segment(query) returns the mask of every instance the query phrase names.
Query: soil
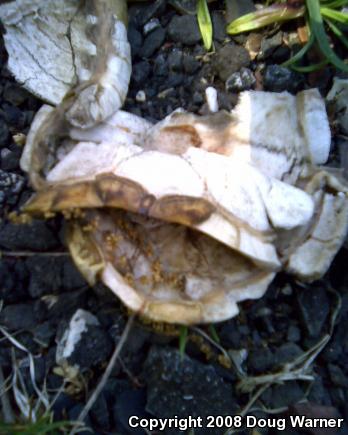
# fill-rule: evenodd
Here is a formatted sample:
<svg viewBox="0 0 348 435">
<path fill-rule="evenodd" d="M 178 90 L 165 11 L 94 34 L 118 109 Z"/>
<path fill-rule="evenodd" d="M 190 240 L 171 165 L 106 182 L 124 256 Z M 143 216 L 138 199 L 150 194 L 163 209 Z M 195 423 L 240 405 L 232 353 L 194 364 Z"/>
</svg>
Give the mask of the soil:
<svg viewBox="0 0 348 435">
<path fill-rule="evenodd" d="M 329 271 L 321 280 L 305 286 L 284 274 L 278 276 L 262 299 L 243 303 L 237 317 L 215 325 L 215 333 L 209 326 L 190 330 L 184 356 L 179 353 L 180 326 L 157 325 L 137 319 L 108 382 L 85 421 L 95 434 L 146 434 L 145 430 L 129 428 L 128 417 L 134 415 L 145 418 L 204 417 L 211 415 L 236 415 L 246 408 L 250 399 L 259 391 L 259 396 L 248 409 L 247 415 L 280 419 L 293 415 L 342 418 L 348 423 L 348 292 L 347 249 L 342 247 Z M 3 305 L 0 315 L 0 325 L 8 331 L 34 356 L 36 383 L 41 387 L 45 381 L 51 399 L 60 391 L 52 407 L 55 420 L 76 418 L 102 375 L 126 323 L 128 313 L 108 289 L 101 285 L 90 288 L 75 268 L 64 246 L 64 221 L 60 218 L 17 226 L 9 221 L 10 212 L 17 211 L 32 193 L 26 175 L 18 168 L 22 147 L 14 141 L 13 136 L 27 133 L 34 115 L 42 104 L 13 80 L 6 67 L 7 55 L 2 43 L 0 50 L 0 202 L 1 206 L 0 237 L 0 295 Z M 207 53 L 203 46 L 195 16 L 181 13 L 165 0 L 131 5 L 129 12 L 129 38 L 132 48 L 133 74 L 125 109 L 153 121 L 162 119 L 178 107 L 200 114 L 207 113 L 204 92 L 208 85 L 217 88 L 220 108 L 230 110 L 235 106 L 240 91 L 252 88 L 279 92 L 285 90 L 293 93 L 316 85 L 325 97 L 337 72 L 328 66 L 319 73 L 303 75 L 278 65 L 289 57 L 288 36 L 296 34 L 294 25 L 286 25 L 279 29 L 267 29 L 251 36 L 243 35 L 233 38 L 226 36 L 223 1 L 210 4 L 214 26 L 214 54 Z M 69 363 L 78 365 L 80 373 L 62 388 L 63 376 L 55 370 L 57 345 L 77 309 L 86 310 L 93 318 L 69 358 Z M 29 370 L 28 355 L 2 336 L 0 348 L 0 365 L 5 377 L 11 376 L 15 360 L 30 395 L 35 396 Z M 279 382 L 279 376 L 250 391 L 240 389 L 241 379 L 287 371 L 291 373 L 290 380 Z M 288 425 L 285 430 L 270 427 L 244 430 L 245 434 L 257 433 L 270 434 L 335 433 L 335 429 L 298 429 Z M 330 164 L 337 167 L 340 163 L 339 143 L 342 148 L 339 127 L 335 124 Z M 324 342 L 328 334 L 331 338 L 305 371 L 305 364 L 318 343 Z M 194 434 L 223 434 L 225 429 L 209 428 L 195 429 Z M 345 422 L 336 433 L 348 435 L 348 426 Z M 161 433 L 176 434 L 193 432 L 167 429 Z M 9 395 L 14 411 L 19 414 L 10 389 Z M 308 379 L 297 375 L 299 366 Z M 251 46 L 258 48 L 256 58 L 252 53 Z M 215 334 L 220 342 L 214 345 Z M 200 330 L 211 339 L 203 337 Z"/>
</svg>

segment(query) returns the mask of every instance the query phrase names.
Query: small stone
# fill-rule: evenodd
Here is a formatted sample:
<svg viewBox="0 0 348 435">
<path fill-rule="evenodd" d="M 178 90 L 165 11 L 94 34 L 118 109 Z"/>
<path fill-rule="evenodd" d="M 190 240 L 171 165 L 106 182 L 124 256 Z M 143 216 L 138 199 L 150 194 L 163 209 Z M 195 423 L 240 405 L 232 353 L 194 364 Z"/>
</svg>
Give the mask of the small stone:
<svg viewBox="0 0 348 435">
<path fill-rule="evenodd" d="M 37 323 L 37 319 L 35 313 L 34 304 L 29 303 L 23 304 L 19 304 L 9 305 L 5 306 L 0 313 L 0 324 L 12 330 L 18 330 L 22 329 L 26 330 L 31 329 L 35 327 Z"/>
<path fill-rule="evenodd" d="M 153 18 L 143 26 L 143 33 L 145 36 L 149 33 L 158 28 L 162 26 L 161 25 L 160 22 L 158 18 Z"/>
<path fill-rule="evenodd" d="M 297 292 L 297 299 L 300 313 L 305 327 L 310 337 L 318 337 L 320 334 L 325 323 L 330 310 L 329 300 L 325 288 L 321 285 L 313 286 L 309 289 L 302 289 Z"/>
<path fill-rule="evenodd" d="M 9 129 L 5 121 L 1 116 L 0 118 L 0 148 L 5 146 L 8 144 L 10 136 Z"/>
<path fill-rule="evenodd" d="M 143 90 L 139 90 L 136 95 L 135 100 L 138 102 L 142 103 L 146 101 L 146 94 Z"/>
<path fill-rule="evenodd" d="M 154 73 L 158 78 L 167 76 L 169 71 L 168 66 L 165 55 L 162 53 L 161 53 L 157 56 L 156 57 L 154 63 Z"/>
<path fill-rule="evenodd" d="M 143 430 L 141 429 L 131 428 L 129 425 L 129 419 L 132 415 L 136 415 L 140 418 L 149 418 L 150 414 L 147 413 L 145 409 L 146 403 L 146 390 L 143 388 L 136 390 L 132 389 L 127 389 L 117 394 L 116 398 L 116 402 L 113 408 L 114 421 L 121 423 L 120 424 L 123 428 L 123 433 L 131 433 L 137 435 L 143 435 Z"/>
<path fill-rule="evenodd" d="M 145 39 L 142 47 L 139 54 L 143 57 L 148 58 L 152 56 L 155 52 L 155 51 L 161 47 L 165 39 L 166 33 L 166 31 L 161 27 L 160 27 L 150 33 Z"/>
<path fill-rule="evenodd" d="M 335 386 L 347 388 L 348 386 L 348 377 L 347 377 L 339 366 L 334 364 L 328 364 L 328 369 L 330 378 L 332 382 Z"/>
<path fill-rule="evenodd" d="M 304 393 L 302 389 L 297 382 L 293 381 L 291 382 L 286 382 L 280 385 L 276 385 L 272 387 L 267 390 L 261 395 L 261 399 L 265 406 L 270 409 L 278 408 L 287 407 L 296 403 L 304 398 Z"/>
<path fill-rule="evenodd" d="M 90 416 L 92 420 L 97 426 L 97 427 L 102 428 L 103 431 L 107 431 L 110 430 L 110 417 L 108 408 L 108 404 L 107 402 L 104 394 L 100 394 L 92 407 L 90 412 Z"/>
<path fill-rule="evenodd" d="M 274 357 L 275 364 L 278 366 L 281 366 L 287 363 L 289 363 L 293 361 L 302 354 L 303 354 L 303 350 L 297 345 L 294 343 L 285 343 L 275 350 Z"/>
<path fill-rule="evenodd" d="M 42 346 L 47 348 L 50 344 L 56 333 L 56 329 L 55 326 L 48 321 L 38 325 L 33 331 L 33 337 L 34 341 L 38 343 Z"/>
<path fill-rule="evenodd" d="M 304 82 L 304 76 L 287 68 L 277 65 L 268 65 L 265 71 L 264 78 L 264 88 L 269 91 L 276 92 L 280 92 L 287 91 L 293 93 L 299 91 Z"/>
<path fill-rule="evenodd" d="M 219 76 L 221 80 L 225 82 L 232 74 L 239 71 L 243 67 L 247 67 L 250 62 L 250 57 L 248 51 L 244 48 L 232 42 L 228 43 L 230 44 L 224 46 L 220 49 L 219 49 L 214 57 L 214 62 L 213 66 L 216 72 Z"/>
<path fill-rule="evenodd" d="M 300 328 L 294 325 L 290 325 L 287 334 L 287 340 L 291 342 L 296 342 L 300 341 L 301 337 L 301 333 Z"/>
<path fill-rule="evenodd" d="M 177 49 L 174 48 L 169 54 L 167 60 L 169 69 L 173 71 L 179 72 L 182 70 L 183 58 L 183 54 L 181 50 Z"/>
<path fill-rule="evenodd" d="M 4 171 L 0 169 L 0 190 L 3 194 L 2 201 L 0 199 L 0 203 L 7 203 L 12 205 L 16 204 L 16 203 L 25 183 L 25 181 L 23 177 L 14 173 Z M 1 234 L 0 239 L 1 240 Z"/>
<path fill-rule="evenodd" d="M 181 16 L 175 15 L 170 22 L 168 28 L 168 34 L 169 38 L 176 42 L 179 42 L 185 45 L 195 45 L 201 41 L 201 36 L 197 21 L 196 16 L 189 15 L 185 15 Z"/>
<path fill-rule="evenodd" d="M 2 170 L 7 171 L 12 171 L 18 169 L 21 153 L 19 150 L 15 151 L 12 151 L 7 148 L 3 148 L 0 153 L 1 157 L 1 166 Z"/>
<path fill-rule="evenodd" d="M 277 48 L 282 45 L 283 39 L 283 32 L 279 31 L 269 38 L 265 37 L 262 39 L 261 44 L 260 51 L 257 57 L 258 60 L 263 60 L 271 56 L 276 49 Z"/>
<path fill-rule="evenodd" d="M 251 89 L 255 84 L 256 80 L 251 70 L 247 68 L 241 68 L 240 72 L 236 72 L 231 75 L 226 81 L 225 85 L 226 91 L 239 92 Z"/>
<path fill-rule="evenodd" d="M 133 65 L 132 70 L 132 79 L 137 85 L 142 84 L 146 81 L 149 76 L 151 71 L 151 67 L 149 63 L 149 62 L 144 60 Z"/>
<path fill-rule="evenodd" d="M 221 13 L 217 11 L 213 11 L 211 15 L 212 24 L 213 28 L 213 39 L 219 42 L 224 42 L 225 40 L 228 36 L 225 29 L 226 28 L 226 24 L 223 16 L 222 13 Z"/>
<path fill-rule="evenodd" d="M 71 365 L 77 365 L 82 369 L 89 368 L 107 360 L 112 350 L 112 342 L 108 335 L 99 325 L 98 319 L 86 310 L 78 309 L 72 317 L 67 328 L 65 330 L 57 345 L 56 358 L 57 364 L 63 364 L 67 362 Z"/>
<path fill-rule="evenodd" d="M 3 95 L 3 99 L 12 104 L 15 106 L 18 106 L 22 104 L 28 99 L 29 95 L 29 94 L 24 88 L 12 83 L 7 83 L 4 90 Z"/>
<path fill-rule="evenodd" d="M 203 104 L 204 100 L 204 98 L 200 92 L 196 91 L 195 91 L 192 98 L 194 104 L 199 105 Z"/>
<path fill-rule="evenodd" d="M 142 45 L 143 43 L 143 38 L 141 34 L 134 26 L 130 24 L 128 28 L 128 40 L 131 47 L 131 54 L 133 59 L 140 54 Z"/>
<path fill-rule="evenodd" d="M 15 128 L 18 130 L 23 130 L 26 125 L 28 125 L 26 116 L 25 112 L 22 111 L 17 107 L 7 103 L 5 103 L 1 105 L 0 115 L 1 114 L 8 126 L 10 126 Z"/>
<path fill-rule="evenodd" d="M 270 370 L 274 363 L 274 357 L 272 351 L 267 347 L 262 348 L 254 349 L 249 353 L 247 365 L 254 373 L 264 373 Z"/>
<path fill-rule="evenodd" d="M 188 54 L 184 54 L 183 59 L 183 65 L 184 71 L 188 74 L 193 74 L 199 69 L 201 65 L 199 61 L 192 56 Z"/>
<path fill-rule="evenodd" d="M 169 418 L 176 414 L 180 418 L 190 416 L 225 415 L 233 413 L 236 409 L 236 405 L 233 395 L 233 387 L 218 376 L 213 366 L 205 365 L 186 356 L 182 357 L 178 351 L 170 348 L 153 346 L 150 350 L 144 368 L 144 378 L 147 385 L 147 411 L 159 418 Z"/>
<path fill-rule="evenodd" d="M 0 226 L 0 246 L 5 249 L 12 250 L 21 250 L 46 251 L 59 247 L 59 242 L 56 236 L 44 221 L 34 221 L 32 223 L 19 225 L 11 223 L 5 223 Z"/>
<path fill-rule="evenodd" d="M 196 0 L 169 0 L 169 4 L 171 5 L 178 11 L 183 15 L 187 14 L 190 15 L 194 15 L 196 12 L 197 8 L 197 4 Z"/>
<path fill-rule="evenodd" d="M 138 27 L 142 27 L 154 17 L 160 17 L 163 12 L 164 12 L 166 4 L 166 0 L 156 0 L 144 5 L 140 4 L 135 6 L 132 6 L 129 10 L 129 20 L 131 24 L 135 24 Z"/>
</svg>

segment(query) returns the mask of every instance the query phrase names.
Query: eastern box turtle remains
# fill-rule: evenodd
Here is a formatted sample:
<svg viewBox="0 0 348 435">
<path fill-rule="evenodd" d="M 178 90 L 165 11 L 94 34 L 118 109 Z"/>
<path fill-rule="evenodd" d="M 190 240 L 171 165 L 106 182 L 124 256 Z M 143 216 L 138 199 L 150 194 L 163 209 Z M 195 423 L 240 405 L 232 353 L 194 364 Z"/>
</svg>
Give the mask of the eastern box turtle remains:
<svg viewBox="0 0 348 435">
<path fill-rule="evenodd" d="M 2 5 L 0 12 L 10 38 L 5 38 L 13 72 L 33 93 L 58 106 L 43 106 L 34 119 L 21 161 L 22 168 L 27 171 L 36 193 L 24 207 L 24 212 L 34 216 L 48 217 L 61 212 L 68 220 L 67 242 L 74 261 L 91 285 L 100 279 L 131 309 L 153 320 L 189 324 L 221 321 L 238 314 L 237 302 L 261 297 L 278 271 L 284 270 L 304 281 L 316 280 L 326 272 L 346 236 L 348 220 L 347 185 L 333 169 L 321 167 L 328 159 L 331 137 L 324 101 L 316 89 L 306 90 L 294 96 L 287 93 L 243 92 L 233 113 L 221 111 L 207 116 L 198 116 L 178 110 L 155 125 L 135 115 L 119 110 L 127 91 L 130 69 L 129 47 L 125 38 L 124 1 L 91 1 L 92 8 L 70 11 L 74 19 L 59 14 L 59 0 L 36 0 L 36 11 L 21 8 L 23 1 Z M 16 43 L 20 38 L 13 28 L 41 28 L 49 19 L 57 34 L 63 26 L 69 45 L 73 75 L 59 78 L 70 86 L 65 95 L 61 87 L 26 79 L 16 71 L 24 72 L 23 61 L 18 55 Z M 61 58 L 56 55 L 45 67 L 48 73 L 62 67 Z M 34 68 L 27 64 L 27 72 L 34 75 Z M 40 46 L 44 58 L 49 47 Z M 34 38 L 27 44 L 39 44 Z M 75 47 L 73 41 L 80 41 L 81 45 Z"/>
</svg>

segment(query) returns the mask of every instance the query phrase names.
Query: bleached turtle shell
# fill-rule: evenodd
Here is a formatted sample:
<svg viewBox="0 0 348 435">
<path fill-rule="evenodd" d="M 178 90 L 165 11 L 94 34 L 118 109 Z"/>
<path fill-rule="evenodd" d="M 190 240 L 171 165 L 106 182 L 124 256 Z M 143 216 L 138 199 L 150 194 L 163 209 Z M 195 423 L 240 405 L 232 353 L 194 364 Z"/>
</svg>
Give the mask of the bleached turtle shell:
<svg viewBox="0 0 348 435">
<path fill-rule="evenodd" d="M 33 124 L 22 160 L 22 167 L 29 171 L 33 181 L 40 179 L 35 196 L 26 204 L 25 211 L 34 214 L 64 213 L 71 221 L 67 241 L 75 262 L 90 283 L 99 278 L 132 309 L 155 320 L 188 324 L 224 320 L 238 313 L 237 302 L 262 296 L 278 269 L 285 268 L 304 280 L 312 280 L 324 274 L 343 239 L 347 226 L 348 207 L 345 186 L 334 176 L 316 167 L 316 146 L 320 151 L 320 160 L 329 152 L 330 136 L 324 105 L 317 91 L 311 90 L 298 95 L 251 92 L 243 94 L 233 114 L 221 112 L 204 118 L 178 111 L 154 126 L 134 115 L 119 111 L 105 122 L 91 129 L 69 128 L 66 140 L 48 144 L 49 155 L 35 144 L 40 143 L 45 119 L 55 119 L 51 109 L 42 108 Z M 320 119 L 320 134 L 315 142 L 306 120 Z M 311 107 L 311 98 L 314 102 L 310 115 L 303 115 L 298 106 L 305 104 Z M 251 116 L 249 111 L 252 106 L 257 116 Z M 323 231 L 329 223 L 331 231 Z"/>
</svg>

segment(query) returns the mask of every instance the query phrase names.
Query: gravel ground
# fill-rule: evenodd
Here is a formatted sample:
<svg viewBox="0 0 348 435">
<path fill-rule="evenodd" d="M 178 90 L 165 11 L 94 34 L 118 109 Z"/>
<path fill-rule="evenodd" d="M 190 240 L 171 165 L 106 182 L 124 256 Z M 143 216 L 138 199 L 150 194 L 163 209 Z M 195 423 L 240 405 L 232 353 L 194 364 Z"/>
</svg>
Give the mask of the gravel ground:
<svg viewBox="0 0 348 435">
<path fill-rule="evenodd" d="M 215 326 L 220 342 L 218 347 L 194 329 L 189 330 L 185 356 L 181 360 L 178 343 L 179 328 L 152 324 L 137 320 L 109 380 L 85 421 L 96 434 L 145 434 L 144 430 L 128 428 L 128 417 L 132 415 L 143 417 L 177 417 L 217 415 L 234 415 L 246 407 L 253 394 L 259 392 L 260 396 L 247 414 L 262 417 L 284 418 L 290 415 L 341 417 L 348 421 L 348 294 L 347 249 L 342 247 L 326 277 L 308 286 L 299 285 L 287 275 L 279 275 L 262 299 L 242 304 L 239 316 Z M 89 313 L 88 328 L 69 358 L 69 363 L 79 365 L 79 373 L 75 376 L 64 374 L 69 380 L 53 406 L 56 419 L 75 419 L 100 378 L 126 323 L 127 313 L 109 290 L 101 285 L 90 289 L 73 264 L 64 245 L 64 222 L 59 218 L 18 226 L 8 221 L 9 212 L 18 210 L 31 194 L 26 175 L 18 168 L 22 147 L 18 134 L 26 134 L 34 115 L 41 103 L 16 84 L 6 69 L 7 54 L 1 44 L 0 109 L 0 198 L 1 210 L 0 233 L 0 298 L 3 302 L 0 323 L 34 355 L 37 384 L 41 386 L 45 380 L 52 399 L 65 378 L 56 369 L 56 347 L 73 316 L 79 308 Z M 239 91 L 251 88 L 294 92 L 317 85 L 325 96 L 336 72 L 328 68 L 319 73 L 304 76 L 276 65 L 289 57 L 289 49 L 284 43 L 292 30 L 291 26 L 250 36 L 244 35 L 231 39 L 225 33 L 225 20 L 217 2 L 212 8 L 215 54 L 207 54 L 202 44 L 195 16 L 181 14 L 164 0 L 130 7 L 129 38 L 132 46 L 133 74 L 125 109 L 152 120 L 159 120 L 179 107 L 201 114 L 207 113 L 204 91 L 209 84 L 217 88 L 220 108 L 230 110 L 236 103 Z M 15 357 L 30 395 L 34 393 L 29 373 L 27 353 L 17 349 L 7 340 L 1 338 L 0 363 L 5 377 L 11 374 Z M 266 382 L 264 391 L 242 392 L 238 387 L 241 377 L 269 374 L 286 372 L 292 373 L 288 382 Z M 316 346 L 327 334 L 332 336 L 309 370 L 314 379 L 310 382 L 300 379 L 298 368 L 305 370 L 307 361 Z M 309 429 L 305 432 L 288 428 L 282 432 L 279 428 L 258 429 L 265 434 L 335 433 L 335 430 Z M 347 145 L 334 136 L 330 161 L 333 166 L 340 165 L 338 148 Z M 196 429 L 195 434 L 223 434 L 223 429 Z M 348 435 L 348 427 L 345 423 L 338 433 Z M 200 330 L 210 337 L 211 329 L 205 327 Z M 164 433 L 179 434 L 184 432 L 173 429 Z M 338 300 L 341 306 L 336 318 Z M 249 429 L 243 433 L 259 433 Z"/>
</svg>

